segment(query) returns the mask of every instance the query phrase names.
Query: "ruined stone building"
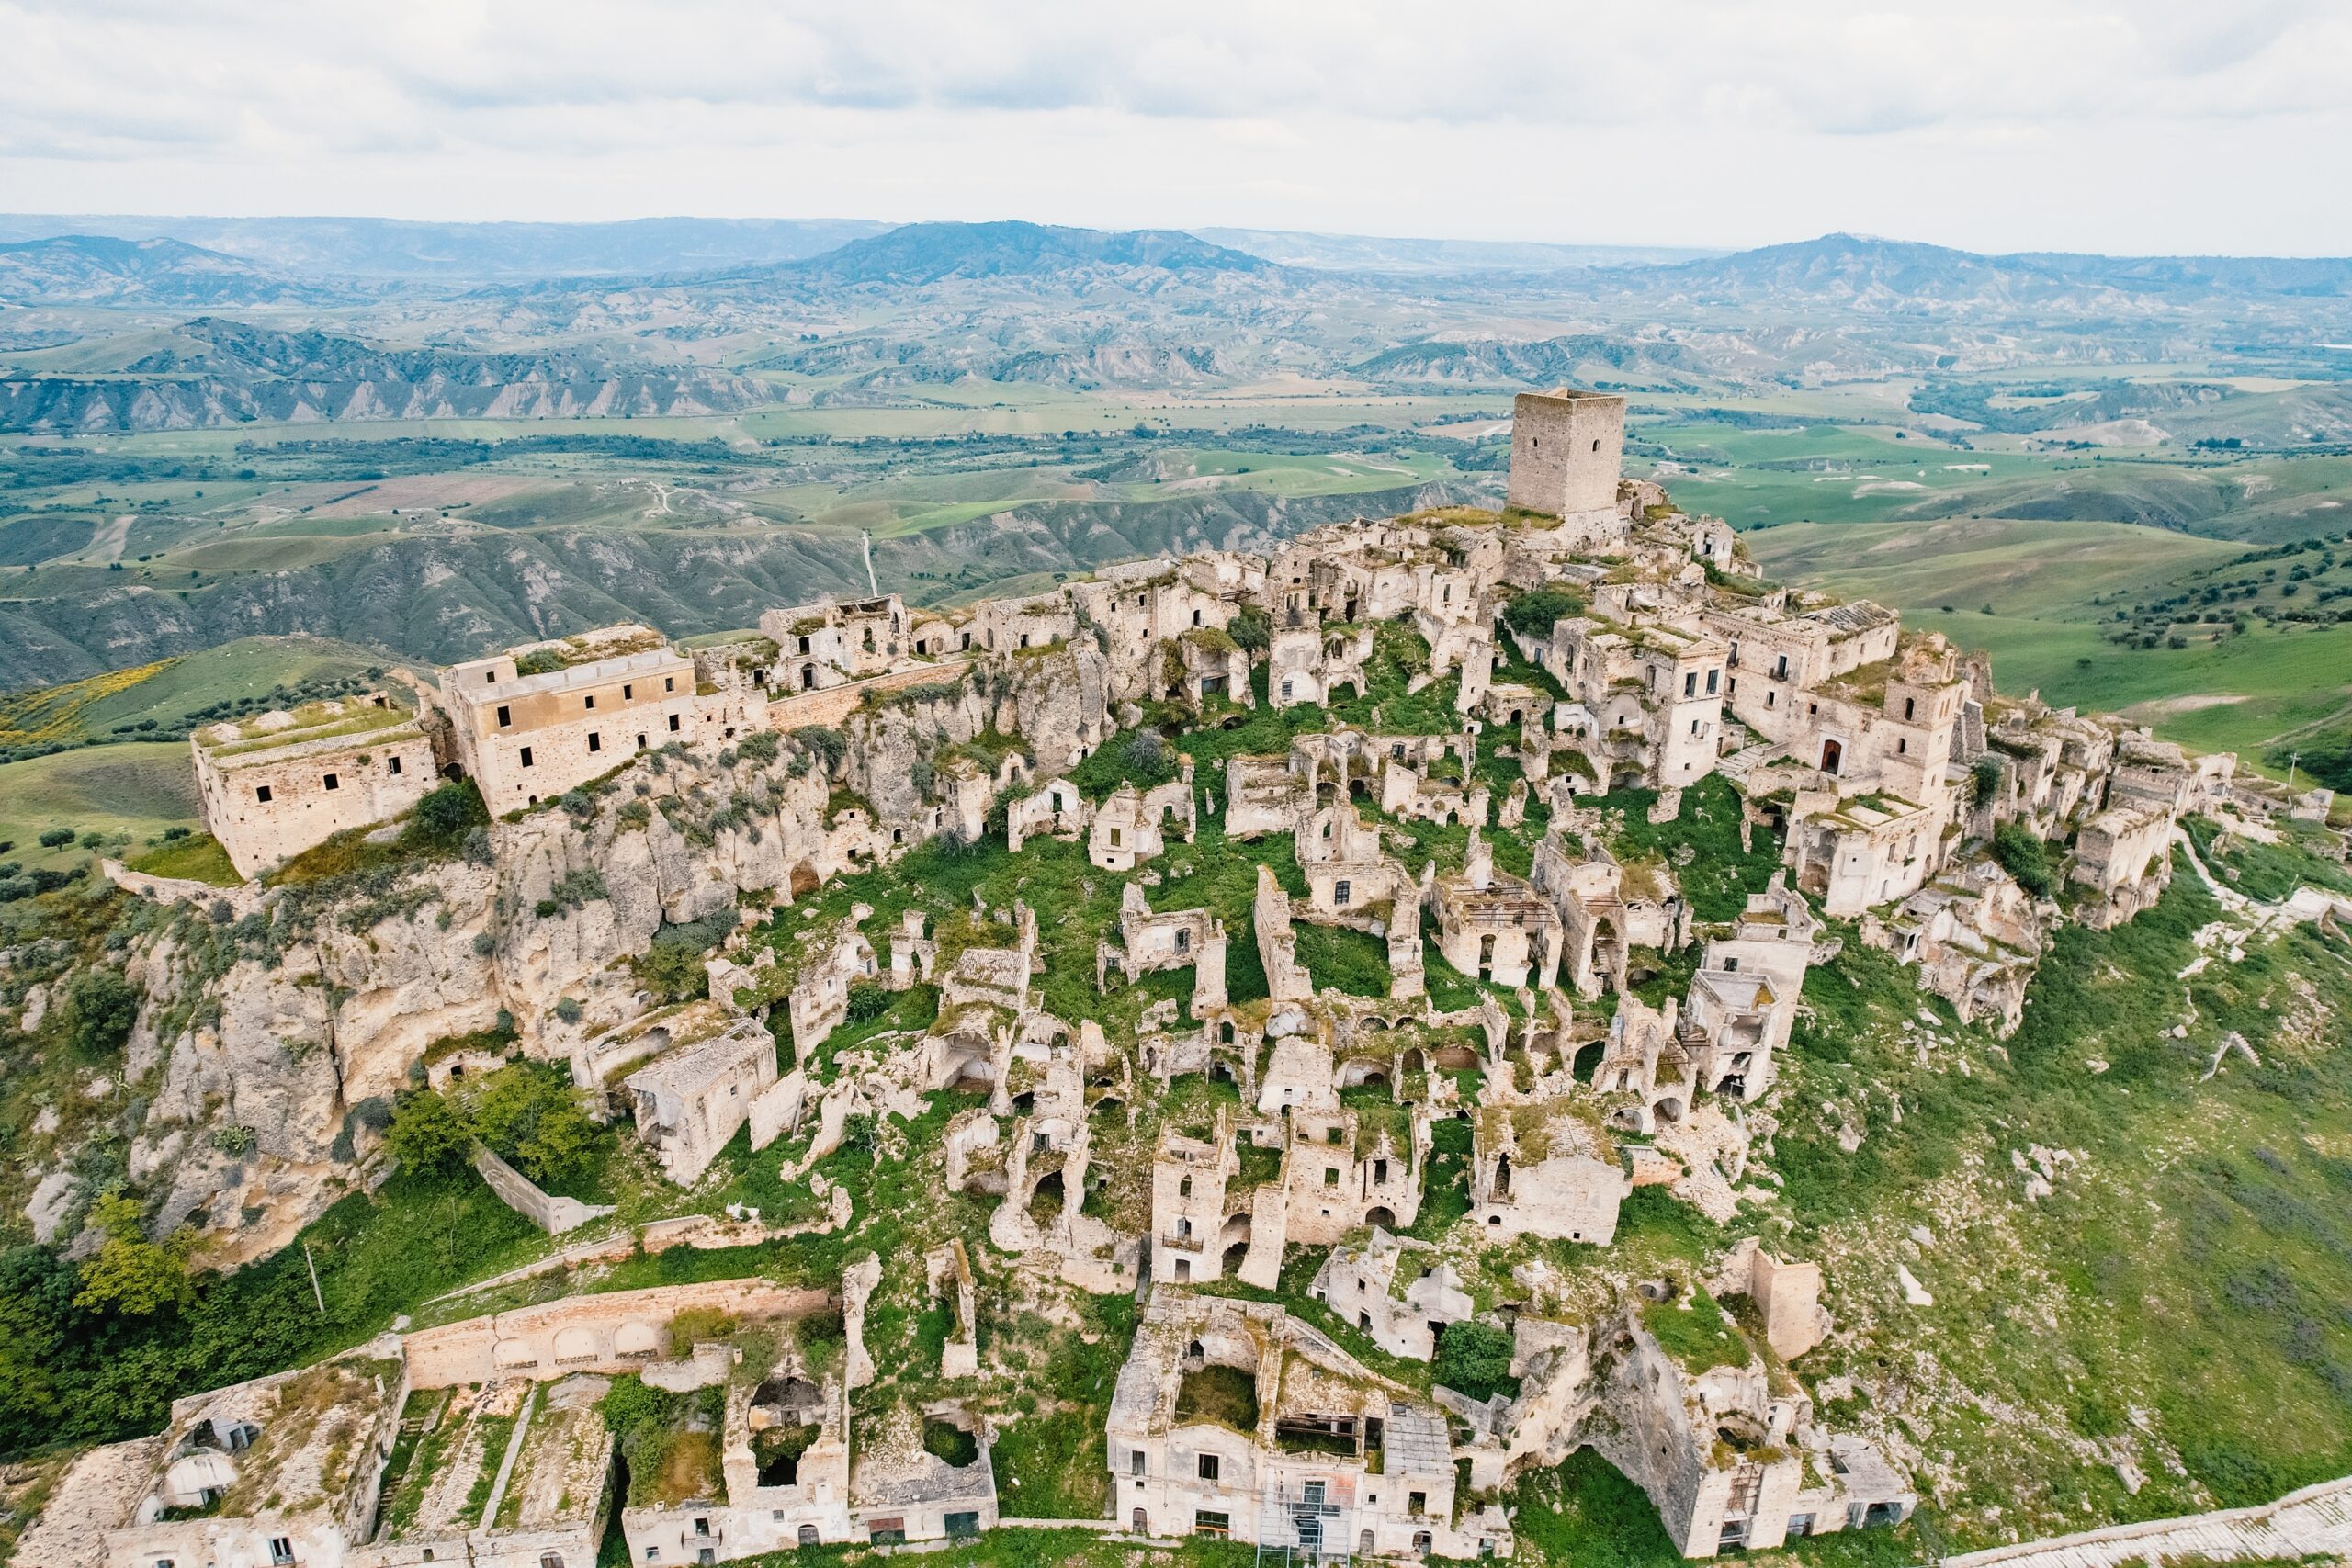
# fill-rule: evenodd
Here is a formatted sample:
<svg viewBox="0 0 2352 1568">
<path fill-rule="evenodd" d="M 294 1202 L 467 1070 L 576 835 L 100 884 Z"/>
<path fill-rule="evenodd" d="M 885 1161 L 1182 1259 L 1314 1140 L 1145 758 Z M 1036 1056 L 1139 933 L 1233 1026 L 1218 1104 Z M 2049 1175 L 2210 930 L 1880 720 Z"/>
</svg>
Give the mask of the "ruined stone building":
<svg viewBox="0 0 2352 1568">
<path fill-rule="evenodd" d="M 2112 807 L 2086 821 L 2077 834 L 2069 881 L 2086 889 L 2090 897 L 2076 911 L 2076 917 L 2097 930 L 2125 922 L 2154 905 L 2170 881 L 2169 846 L 2175 818 L 2159 806 Z"/>
<path fill-rule="evenodd" d="M 1615 515 L 1622 468 L 1625 399 L 1620 396 L 1560 388 L 1539 393 L 1522 393 L 1515 397 L 1508 498 L 1510 506 L 1574 522 L 1588 514 Z"/>
<path fill-rule="evenodd" d="M 1506 987 L 1547 989 L 1556 983 L 1566 928 L 1553 905 L 1532 884 L 1494 867 L 1492 848 L 1479 829 L 1472 829 L 1465 869 L 1458 874 L 1432 877 L 1430 897 L 1437 920 L 1436 944 L 1456 971 Z"/>
<path fill-rule="evenodd" d="M 1268 689 L 1270 701 L 1275 707 L 1330 703 L 1343 694 L 1363 695 L 1365 689 L 1365 669 L 1374 650 L 1374 632 L 1369 625 L 1326 626 L 1319 615 L 1309 609 L 1286 610 L 1271 635 Z"/>
<path fill-rule="evenodd" d="M 1680 788 L 1712 773 L 1724 739 L 1722 718 L 1729 647 L 1686 613 L 1643 611 L 1625 604 L 1619 620 L 1599 612 L 1559 619 L 1540 649 L 1540 661 L 1566 689 L 1568 697 L 1551 712 L 1555 768 L 1563 748 L 1583 761 L 1579 771 L 1600 791 L 1634 787 Z"/>
<path fill-rule="evenodd" d="M 1861 940 L 1918 967 L 1920 988 L 1946 998 L 1964 1023 L 1990 1018 L 1996 1032 L 2006 1039 L 2021 1024 L 2027 989 L 2046 945 L 2042 922 L 2032 897 L 1994 860 L 1987 857 L 1959 862 L 1883 917 L 1866 914 L 1861 923 Z"/>
<path fill-rule="evenodd" d="M 1876 1450 L 1860 1438 L 1831 1434 L 1815 1425 L 1810 1399 L 1794 1382 L 1774 1377 L 1752 1352 L 1742 1364 L 1689 1368 L 1668 1350 L 1648 1324 L 1650 1314 L 1684 1310 L 1671 1294 L 1629 1307 L 1595 1359 L 1599 1402 L 1611 1418 L 1591 1427 L 1591 1445 L 1649 1495 L 1679 1551 L 1690 1557 L 1778 1548 L 1790 1539 L 1900 1522 L 1916 1508 L 1916 1495 Z M 1712 1301 L 1702 1298 L 1688 1310 L 1722 1314 Z"/>
<path fill-rule="evenodd" d="M 441 782 L 431 716 L 401 705 L 388 692 L 304 704 L 295 710 L 202 727 L 190 737 L 199 814 L 205 829 L 217 839 L 239 873 L 249 879 L 339 832 L 387 821 L 406 812 Z"/>
<path fill-rule="evenodd" d="M 861 981 L 877 978 L 878 960 L 871 942 L 853 926 L 805 958 L 798 979 L 786 997 L 787 1018 L 797 1061 L 806 1065 L 825 1038 L 847 1018 L 851 987 Z M 913 912 L 917 923 L 904 944 L 909 971 L 922 942 L 921 912 Z M 900 990 L 912 980 L 899 963 L 899 942 L 893 941 L 893 975 Z"/>
<path fill-rule="evenodd" d="M 686 1186 L 695 1182 L 750 1116 L 752 1101 L 777 1078 L 775 1042 L 757 1019 L 738 1016 L 714 1036 L 678 1044 L 622 1080 L 638 1134 L 654 1150 L 670 1179 Z"/>
<path fill-rule="evenodd" d="M 1748 897 L 1744 911 L 1725 933 L 1708 938 L 1678 1024 L 1679 1043 L 1690 1064 L 1693 1086 L 1700 1091 L 1745 1101 L 1758 1100 L 1775 1079 L 1777 1054 L 1786 1045 L 1800 1002 L 1805 973 L 1815 958 L 1819 923 L 1804 899 L 1787 887 L 1784 875 L 1776 872 L 1766 893 Z"/>
<path fill-rule="evenodd" d="M 1457 1509 L 1453 1452 L 1444 1412 L 1372 1373 L 1316 1330 L 1273 1306 L 1170 1293 L 1156 1294 L 1114 1392 L 1106 1439 L 1116 1517 L 1137 1533 L 1222 1537 L 1324 1555 L 1483 1557 L 1510 1553 L 1510 1523 L 1492 1504 Z"/>
<path fill-rule="evenodd" d="M 1486 1106 L 1475 1115 L 1471 1185 L 1472 1216 L 1487 1236 L 1503 1244 L 1528 1235 L 1606 1247 L 1613 1240 L 1619 1208 L 1632 1188 L 1605 1135 L 1589 1119 L 1590 1108 L 1566 1100 L 1537 1103 Z"/>
<path fill-rule="evenodd" d="M 1293 834 L 1315 801 L 1312 778 L 1303 772 L 1298 752 L 1279 756 L 1236 755 L 1227 760 L 1225 777 L 1225 830 L 1228 840 L 1244 840 L 1275 833 Z"/>
<path fill-rule="evenodd" d="M 106 1498 L 114 1511 L 52 1517 L 52 1529 L 78 1526 L 90 1533 L 67 1546 L 86 1562 L 115 1568 L 153 1568 L 160 1562 L 254 1568 L 298 1562 L 338 1563 L 356 1559 L 373 1535 L 379 1474 L 393 1445 L 406 1382 L 401 1367 L 353 1357 L 175 1400 L 162 1435 L 88 1455 L 81 1463 L 115 1475 Z"/>
<path fill-rule="evenodd" d="M 1145 791 L 1129 783 L 1119 786 L 1092 812 L 1088 841 L 1090 862 L 1103 871 L 1126 872 L 1165 852 L 1167 826 L 1173 821 L 1187 843 L 1196 836 L 1196 810 L 1192 783 L 1193 765 L 1188 757 L 1181 761 L 1180 778 Z"/>
<path fill-rule="evenodd" d="M 1108 976 L 1114 971 L 1128 985 L 1148 974 L 1187 967 L 1194 968 L 1195 979 L 1190 1010 L 1196 1017 L 1226 1005 L 1227 931 L 1222 921 L 1204 907 L 1155 914 L 1140 886 L 1129 882 L 1123 890 L 1119 943 L 1098 944 L 1097 988 L 1105 990 Z"/>
<path fill-rule="evenodd" d="M 1581 997 L 1593 998 L 1628 983 L 1637 949 L 1677 950 L 1685 943 L 1688 914 L 1669 866 L 1660 860 L 1622 864 L 1595 834 L 1579 828 L 1567 814 L 1555 810 L 1550 829 L 1534 852 L 1530 886 L 1551 902 L 1561 921 L 1562 957 L 1556 970 L 1563 982 Z"/>
<path fill-rule="evenodd" d="M 891 594 L 846 603 L 828 602 L 764 611 L 759 618 L 760 632 L 776 645 L 777 653 L 766 683 L 784 693 L 821 690 L 888 671 L 914 651 L 908 613 L 899 594 Z"/>
<path fill-rule="evenodd" d="M 1007 803 L 1007 848 L 1017 853 L 1029 837 L 1047 836 L 1074 841 L 1092 823 L 1094 813 L 1074 784 L 1063 777 L 1042 781 L 1034 793 Z"/>
<path fill-rule="evenodd" d="M 1376 1225 L 1361 1247 L 1335 1247 L 1317 1277 L 1312 1292 L 1345 1321 L 1355 1325 L 1387 1353 L 1405 1359 L 1430 1362 L 1435 1357 L 1437 1338 L 1445 1325 L 1472 1318 L 1476 1305 L 1453 1269 L 1425 1243 L 1400 1239 Z"/>
</svg>

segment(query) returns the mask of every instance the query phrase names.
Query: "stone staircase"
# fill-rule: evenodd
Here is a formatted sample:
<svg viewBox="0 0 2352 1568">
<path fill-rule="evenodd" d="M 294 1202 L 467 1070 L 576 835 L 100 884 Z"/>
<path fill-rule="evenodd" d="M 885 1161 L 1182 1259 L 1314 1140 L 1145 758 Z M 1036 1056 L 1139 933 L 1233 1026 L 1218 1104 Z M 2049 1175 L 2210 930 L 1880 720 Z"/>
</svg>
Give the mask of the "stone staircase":
<svg viewBox="0 0 2352 1568">
<path fill-rule="evenodd" d="M 2310 1486 L 2267 1505 L 2106 1529 L 1945 1558 L 1939 1568 L 2138 1568 L 2139 1564 L 2304 1558 L 2352 1561 L 2352 1476 Z"/>
<path fill-rule="evenodd" d="M 1784 748 L 1777 743 L 1766 741 L 1749 745 L 1719 761 L 1716 767 L 1717 772 L 1744 787 L 1750 774 L 1758 768 L 1770 762 L 1784 753 Z"/>
</svg>

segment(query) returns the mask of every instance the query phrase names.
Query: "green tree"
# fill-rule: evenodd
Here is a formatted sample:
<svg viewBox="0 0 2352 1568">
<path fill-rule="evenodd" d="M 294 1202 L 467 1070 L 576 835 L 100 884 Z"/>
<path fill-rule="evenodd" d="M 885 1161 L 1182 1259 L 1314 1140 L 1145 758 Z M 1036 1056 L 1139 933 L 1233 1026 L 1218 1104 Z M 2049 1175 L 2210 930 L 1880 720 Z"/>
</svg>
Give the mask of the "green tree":
<svg viewBox="0 0 2352 1568">
<path fill-rule="evenodd" d="M 1517 1386 L 1509 1371 L 1514 1348 L 1511 1336 L 1498 1328 L 1471 1319 L 1447 1325 L 1440 1336 L 1435 1362 L 1436 1382 L 1479 1401 Z"/>
<path fill-rule="evenodd" d="M 468 780 L 443 784 L 421 797 L 413 815 L 413 831 L 418 838 L 435 847 L 455 847 L 470 829 L 487 821 L 487 811 L 474 784 Z"/>
<path fill-rule="evenodd" d="M 578 1091 L 547 1069 L 518 1063 L 500 1070 L 485 1080 L 469 1106 L 473 1126 L 482 1141 L 536 1181 L 547 1184 L 582 1174 L 594 1163 L 604 1132 L 588 1114 Z"/>
<path fill-rule="evenodd" d="M 660 1000 L 673 1004 L 706 998 L 708 987 L 704 951 L 691 942 L 657 939 L 633 966 L 639 981 Z"/>
<path fill-rule="evenodd" d="M 421 1176 L 447 1174 L 461 1168 L 473 1137 L 473 1131 L 457 1106 L 435 1090 L 423 1089 L 400 1096 L 385 1137 L 400 1166 Z"/>
<path fill-rule="evenodd" d="M 1253 654 L 1265 651 L 1271 644 L 1271 620 L 1262 609 L 1253 605 L 1241 607 L 1228 621 L 1226 630 L 1236 645 Z"/>
<path fill-rule="evenodd" d="M 67 988 L 62 1017 L 70 1044 L 85 1057 L 101 1058 L 119 1053 L 128 1041 L 137 1015 L 140 996 L 119 971 L 97 967 L 76 976 Z"/>
<path fill-rule="evenodd" d="M 2022 888 L 2037 897 L 2048 897 L 2055 891 L 2057 881 L 2048 845 L 2020 823 L 2012 821 L 2000 824 L 1994 834 L 1991 847 L 1994 857 Z"/>
<path fill-rule="evenodd" d="M 1970 770 L 1970 800 L 1972 807 L 1981 807 L 1990 802 L 1999 790 L 2004 774 L 2004 768 L 1999 759 L 1988 753 L 1978 758 Z"/>
<path fill-rule="evenodd" d="M 150 1316 L 164 1309 L 184 1307 L 193 1299 L 194 1289 L 187 1272 L 187 1260 L 198 1239 L 192 1227 L 179 1226 L 161 1245 L 148 1240 L 143 1231 L 141 1205 L 133 1198 L 119 1193 L 100 1199 L 92 1214 L 93 1224 L 107 1236 L 97 1252 L 82 1266 L 81 1289 L 73 1300 L 76 1306 L 130 1316 Z"/>
<path fill-rule="evenodd" d="M 1511 600 L 1503 612 L 1504 621 L 1514 630 L 1531 638 L 1548 639 L 1556 620 L 1583 615 L 1588 607 L 1583 597 L 1563 590 L 1547 588 L 1522 593 Z"/>
</svg>

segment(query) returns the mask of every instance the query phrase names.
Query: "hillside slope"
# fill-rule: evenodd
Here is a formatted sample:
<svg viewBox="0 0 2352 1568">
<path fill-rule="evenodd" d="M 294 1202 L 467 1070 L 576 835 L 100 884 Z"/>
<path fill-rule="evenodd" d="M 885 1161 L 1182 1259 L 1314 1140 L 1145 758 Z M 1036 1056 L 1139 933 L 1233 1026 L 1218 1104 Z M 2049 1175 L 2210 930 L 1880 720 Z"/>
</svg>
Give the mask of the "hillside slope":
<svg viewBox="0 0 2352 1568">
<path fill-rule="evenodd" d="M 193 590 L 168 590 L 130 578 L 100 590 L 0 603 L 0 688 L 48 683 L 182 654 L 255 633 L 338 637 L 441 663 L 477 655 L 482 649 L 622 621 L 644 621 L 679 637 L 750 626 L 766 606 L 865 591 L 865 569 L 855 531 L 800 527 L 716 532 L 547 527 L 392 540 L 310 567 L 229 577 Z M 1437 484 L 1356 494 L 1299 497 L 1213 491 L 1149 502 L 1052 502 L 1021 506 L 978 522 L 876 541 L 874 562 L 885 586 L 931 597 L 979 591 L 986 584 L 1168 551 L 1262 544 L 1319 523 L 1461 500 L 1455 488 Z"/>
<path fill-rule="evenodd" d="M 108 305 L 198 308 L 324 300 L 344 292 L 323 285 L 287 278 L 254 263 L 167 238 L 125 239 L 86 234 L 73 234 L 0 245 L 0 301 L 19 305 Z"/>
<path fill-rule="evenodd" d="M 754 380 L 704 367 L 630 363 L 590 352 L 481 354 L 437 347 L 390 347 L 314 330 L 289 332 L 209 316 L 182 323 L 161 345 L 125 356 L 119 370 L 102 374 L 37 373 L 0 383 L 0 431 L 85 435 L 218 426 L 262 421 L 345 421 L 441 418 L 539 418 L 605 415 L 695 415 L 741 409 L 767 401 L 768 392 Z"/>
</svg>

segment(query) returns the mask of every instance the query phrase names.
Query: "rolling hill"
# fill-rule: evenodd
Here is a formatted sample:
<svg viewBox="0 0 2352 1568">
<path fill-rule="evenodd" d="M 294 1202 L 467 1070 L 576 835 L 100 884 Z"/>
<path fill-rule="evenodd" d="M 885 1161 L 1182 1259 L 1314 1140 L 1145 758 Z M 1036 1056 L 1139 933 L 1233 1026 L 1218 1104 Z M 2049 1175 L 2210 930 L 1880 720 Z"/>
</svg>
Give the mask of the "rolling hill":
<svg viewBox="0 0 2352 1568">
<path fill-rule="evenodd" d="M 247 261 L 168 238 L 132 240 L 74 233 L 0 246 L 0 301 L 22 306 L 100 305 L 185 309 L 321 301 L 340 297 L 345 291 L 318 283 L 294 280 Z"/>
<path fill-rule="evenodd" d="M 1624 287 L 1729 303 L 1829 306 L 1865 311 L 1969 309 L 2007 310 L 2057 307 L 2072 310 L 2128 310 L 2135 299 L 2163 299 L 2177 303 L 2219 297 L 2288 297 L 2314 299 L 2352 298 L 2352 259 L 2195 257 L 2128 257 L 2047 253 L 1990 255 L 1934 245 L 1835 232 L 1809 241 L 1769 246 L 1666 266 L 1607 269 L 1604 281 Z"/>
<path fill-rule="evenodd" d="M 313 330 L 289 332 L 209 316 L 188 321 L 157 341 L 151 335 L 117 340 L 131 351 L 116 364 L 93 364 L 84 344 L 53 355 L 74 367 L 0 382 L 0 431 L 84 435 L 226 425 L 261 421 L 343 421 L 461 417 L 536 418 L 615 414 L 697 414 L 747 408 L 769 400 L 765 389 L 751 379 L 704 367 L 627 363 L 591 350 L 485 354 L 435 347 L 393 348 Z"/>
</svg>

